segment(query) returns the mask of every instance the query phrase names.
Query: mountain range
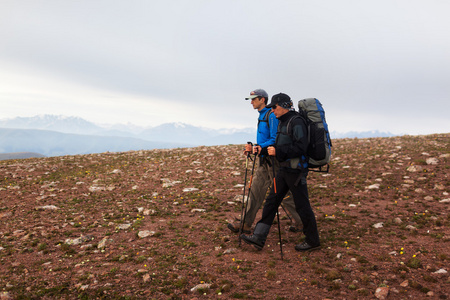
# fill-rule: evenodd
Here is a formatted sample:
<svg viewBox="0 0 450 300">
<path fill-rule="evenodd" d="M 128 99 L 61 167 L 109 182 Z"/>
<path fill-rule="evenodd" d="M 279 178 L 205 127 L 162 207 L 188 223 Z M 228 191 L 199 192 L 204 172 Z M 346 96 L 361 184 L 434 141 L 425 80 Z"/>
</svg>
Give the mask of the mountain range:
<svg viewBox="0 0 450 300">
<path fill-rule="evenodd" d="M 133 124 L 122 124 L 104 125 L 93 123 L 79 117 L 50 115 L 39 115 L 32 117 L 18 117 L 10 119 L 0 119 L 0 153 L 34 152 L 47 156 L 54 156 L 126 151 L 133 150 L 169 148 L 236 144 L 243 144 L 249 141 L 255 141 L 256 128 L 234 129 L 214 129 L 199 127 L 182 123 L 168 123 L 153 127 L 140 127 Z M 359 138 L 374 137 L 384 137 L 393 136 L 393 134 L 376 131 L 356 132 L 343 133 L 331 132 L 331 138 L 355 137 Z"/>
</svg>

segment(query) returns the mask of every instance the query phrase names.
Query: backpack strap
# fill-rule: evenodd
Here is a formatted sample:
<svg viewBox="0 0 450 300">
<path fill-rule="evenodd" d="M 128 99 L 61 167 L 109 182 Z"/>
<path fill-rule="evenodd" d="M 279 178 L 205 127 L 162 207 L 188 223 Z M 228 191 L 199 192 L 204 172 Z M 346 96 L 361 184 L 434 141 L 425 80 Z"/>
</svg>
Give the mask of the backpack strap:
<svg viewBox="0 0 450 300">
<path fill-rule="evenodd" d="M 265 114 L 264 119 L 258 119 L 258 123 L 257 128 L 259 128 L 259 126 L 260 122 L 264 122 L 267 123 L 268 128 L 270 129 L 270 124 L 269 120 L 270 114 L 273 112 L 269 109 Z"/>
<path fill-rule="evenodd" d="M 302 120 L 305 124 L 308 129 L 307 123 L 305 119 L 301 113 L 297 113 L 289 119 L 287 124 L 286 127 L 286 134 L 290 137 L 293 142 L 294 140 L 292 125 L 291 124 L 293 120 L 298 118 Z M 308 163 L 308 157 L 303 155 L 302 154 L 302 157 L 291 159 L 295 161 L 295 164 L 299 165 L 302 172 L 303 173 L 309 169 L 303 165 L 305 164 L 303 163 Z M 309 129 L 308 131 L 308 144 L 309 142 Z M 295 185 L 298 185 L 299 180 L 297 180 Z"/>
</svg>

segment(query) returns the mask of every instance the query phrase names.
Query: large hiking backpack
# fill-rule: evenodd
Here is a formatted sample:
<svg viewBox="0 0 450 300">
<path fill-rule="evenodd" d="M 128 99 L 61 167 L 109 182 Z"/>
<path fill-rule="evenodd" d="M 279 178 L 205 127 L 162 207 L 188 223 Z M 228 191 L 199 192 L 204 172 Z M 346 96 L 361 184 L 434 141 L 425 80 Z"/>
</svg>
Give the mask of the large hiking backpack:
<svg viewBox="0 0 450 300">
<path fill-rule="evenodd" d="M 310 169 L 319 169 L 318 172 L 329 172 L 329 164 L 331 156 L 331 149 L 332 145 L 327 123 L 325 117 L 325 112 L 321 103 L 317 98 L 308 98 L 298 101 L 299 114 L 303 116 L 306 121 L 308 129 L 308 145 L 307 154 L 309 158 L 308 163 Z M 326 170 L 321 170 L 324 165 L 327 166 Z"/>
</svg>

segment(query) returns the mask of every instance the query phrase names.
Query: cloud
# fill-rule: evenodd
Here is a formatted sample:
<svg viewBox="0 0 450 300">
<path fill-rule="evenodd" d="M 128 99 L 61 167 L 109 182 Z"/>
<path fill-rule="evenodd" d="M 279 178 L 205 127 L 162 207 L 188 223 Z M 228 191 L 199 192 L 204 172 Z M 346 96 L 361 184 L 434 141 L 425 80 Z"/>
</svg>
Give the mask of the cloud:
<svg viewBox="0 0 450 300">
<path fill-rule="evenodd" d="M 254 88 L 264 88 L 271 94 L 285 92 L 295 99 L 316 97 L 322 100 L 337 130 L 349 127 L 340 116 L 358 116 L 353 128 L 381 129 L 386 126 L 393 131 L 398 124 L 395 120 L 400 116 L 408 133 L 433 132 L 437 126 L 450 128 L 445 112 L 450 109 L 448 102 L 450 70 L 450 39 L 447 33 L 450 23 L 447 14 L 450 4 L 443 1 L 379 1 L 375 2 L 341 1 L 192 1 L 141 2 L 106 1 L 72 2 L 50 1 L 4 1 L 0 5 L 0 78 L 8 79 L 8 87 L 0 86 L 0 101 L 14 101 L 22 106 L 2 112 L 0 117 L 23 113 L 29 101 L 38 100 L 55 112 L 86 117 L 88 113 L 92 121 L 112 122 L 118 120 L 155 125 L 159 122 L 170 121 L 213 127 L 254 127 L 257 114 L 243 98 Z M 414 119 L 425 114 L 430 123 L 421 125 Z"/>
</svg>

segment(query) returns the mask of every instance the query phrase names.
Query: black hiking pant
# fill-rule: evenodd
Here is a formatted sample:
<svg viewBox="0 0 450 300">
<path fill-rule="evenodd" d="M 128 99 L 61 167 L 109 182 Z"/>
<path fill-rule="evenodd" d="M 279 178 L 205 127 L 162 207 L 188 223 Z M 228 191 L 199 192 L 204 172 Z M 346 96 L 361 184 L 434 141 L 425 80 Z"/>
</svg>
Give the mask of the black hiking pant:
<svg viewBox="0 0 450 300">
<path fill-rule="evenodd" d="M 305 241 L 312 246 L 315 247 L 320 245 L 320 241 L 315 216 L 309 201 L 306 175 L 298 172 L 293 172 L 288 169 L 280 168 L 276 176 L 276 187 L 277 193 L 275 193 L 273 185 L 271 189 L 264 206 L 260 222 L 271 226 L 281 203 L 286 194 L 290 190 L 293 196 L 295 206 L 303 224 L 303 232 L 305 236 Z M 304 176 L 300 181 L 299 176 Z"/>
</svg>

